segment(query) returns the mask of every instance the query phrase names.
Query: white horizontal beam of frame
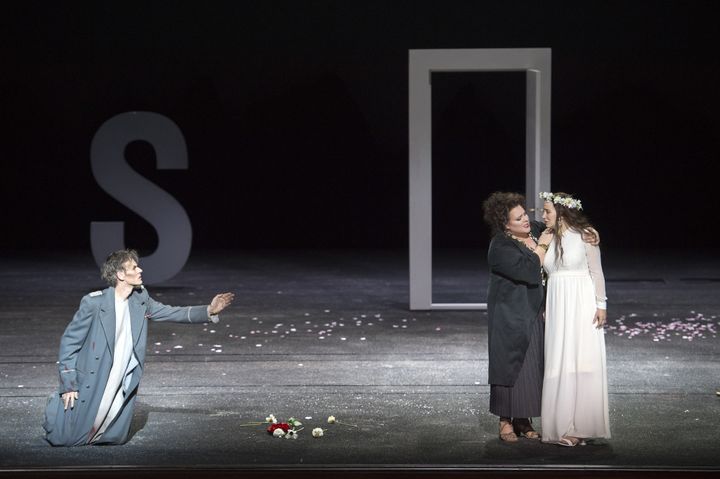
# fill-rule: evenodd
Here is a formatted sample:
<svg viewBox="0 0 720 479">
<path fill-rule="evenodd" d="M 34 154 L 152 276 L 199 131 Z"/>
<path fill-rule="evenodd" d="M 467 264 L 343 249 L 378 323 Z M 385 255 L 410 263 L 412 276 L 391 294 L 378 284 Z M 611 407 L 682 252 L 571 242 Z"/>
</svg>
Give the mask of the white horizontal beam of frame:
<svg viewBox="0 0 720 479">
<path fill-rule="evenodd" d="M 526 107 L 526 187 L 527 207 L 536 207 L 536 218 L 541 210 L 537 192 L 550 191 L 551 48 L 532 49 L 455 49 L 409 50 L 409 257 L 410 310 L 450 310 L 487 309 L 486 303 L 432 303 L 432 139 L 431 72 L 525 71 L 527 82 Z"/>
</svg>

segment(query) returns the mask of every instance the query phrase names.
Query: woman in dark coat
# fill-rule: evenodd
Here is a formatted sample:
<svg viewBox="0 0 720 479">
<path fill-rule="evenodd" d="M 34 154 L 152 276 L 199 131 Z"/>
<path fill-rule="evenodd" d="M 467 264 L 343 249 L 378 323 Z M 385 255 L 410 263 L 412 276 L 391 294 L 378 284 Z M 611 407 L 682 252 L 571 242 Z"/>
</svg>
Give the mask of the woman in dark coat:
<svg viewBox="0 0 720 479">
<path fill-rule="evenodd" d="M 535 221 L 530 221 L 524 207 L 525 197 L 516 193 L 495 192 L 483 203 L 484 217 L 494 234 L 489 247 L 488 258 L 490 273 L 488 301 L 490 412 L 500 417 L 499 434 L 502 441 L 516 442 L 518 434 L 533 439 L 539 439 L 539 435 L 532 426 L 529 418 L 540 416 L 541 406 L 543 371 L 543 342 L 544 330 L 543 313 L 544 293 L 542 271 L 542 263 L 548 245 L 552 238 L 551 233 L 544 233 L 545 224 Z"/>
</svg>

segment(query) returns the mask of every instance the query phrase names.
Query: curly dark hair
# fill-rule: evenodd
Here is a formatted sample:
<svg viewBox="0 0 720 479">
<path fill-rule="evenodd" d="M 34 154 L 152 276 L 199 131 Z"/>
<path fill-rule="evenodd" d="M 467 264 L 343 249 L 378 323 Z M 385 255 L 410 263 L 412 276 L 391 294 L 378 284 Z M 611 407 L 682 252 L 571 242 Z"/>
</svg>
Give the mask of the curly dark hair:
<svg viewBox="0 0 720 479">
<path fill-rule="evenodd" d="M 124 270 L 124 265 L 127 261 L 134 260 L 135 262 L 139 262 L 139 257 L 137 251 L 133 249 L 125 249 L 123 250 L 119 250 L 112 253 L 108 256 L 101 268 L 101 278 L 110 286 L 115 286 L 118 280 L 116 273 Z"/>
<path fill-rule="evenodd" d="M 562 221 L 568 229 L 574 230 L 582 234 L 587 228 L 592 228 L 592 225 L 586 215 L 581 210 L 574 208 L 570 208 L 558 203 L 552 203 L 556 211 L 556 226 L 553 230 L 555 242 L 556 260 L 558 263 L 562 261 L 563 251 L 561 241 L 561 237 L 558 233 L 559 229 L 557 225 Z M 562 192 L 555 192 L 554 195 L 563 198 L 572 198 L 572 195 Z"/>
<path fill-rule="evenodd" d="M 525 208 L 525 197 L 519 193 L 507 192 L 493 192 L 483 203 L 484 219 L 491 229 L 492 235 L 504 231 L 509 219 L 509 212 L 514 208 L 518 206 Z"/>
</svg>

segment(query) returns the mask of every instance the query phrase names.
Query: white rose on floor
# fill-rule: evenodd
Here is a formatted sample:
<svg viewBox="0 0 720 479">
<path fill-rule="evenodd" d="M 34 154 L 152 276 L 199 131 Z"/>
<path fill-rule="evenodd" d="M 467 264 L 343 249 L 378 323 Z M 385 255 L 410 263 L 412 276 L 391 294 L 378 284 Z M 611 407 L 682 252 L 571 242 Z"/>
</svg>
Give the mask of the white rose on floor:
<svg viewBox="0 0 720 479">
<path fill-rule="evenodd" d="M 330 424 L 334 424 L 336 422 L 336 418 L 333 416 L 329 416 L 327 420 L 328 423 Z"/>
<path fill-rule="evenodd" d="M 283 428 L 278 428 L 274 430 L 273 435 L 275 437 L 281 437 L 285 435 L 285 432 L 281 429 Z"/>
<path fill-rule="evenodd" d="M 312 430 L 312 436 L 316 438 L 322 437 L 324 433 L 323 429 L 319 428 L 316 428 Z"/>
</svg>

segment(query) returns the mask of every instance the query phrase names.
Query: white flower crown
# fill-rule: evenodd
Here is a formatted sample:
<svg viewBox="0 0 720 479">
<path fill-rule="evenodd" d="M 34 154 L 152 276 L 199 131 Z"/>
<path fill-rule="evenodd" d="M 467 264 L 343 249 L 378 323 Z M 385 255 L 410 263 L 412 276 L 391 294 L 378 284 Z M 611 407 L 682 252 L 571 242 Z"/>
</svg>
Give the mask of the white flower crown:
<svg viewBox="0 0 720 479">
<path fill-rule="evenodd" d="M 582 205 L 580 200 L 569 197 L 562 197 L 555 194 L 551 192 L 539 192 L 539 197 L 545 201 L 551 202 L 555 204 L 559 204 L 567 208 L 571 209 L 575 209 L 582 210 Z"/>
</svg>

